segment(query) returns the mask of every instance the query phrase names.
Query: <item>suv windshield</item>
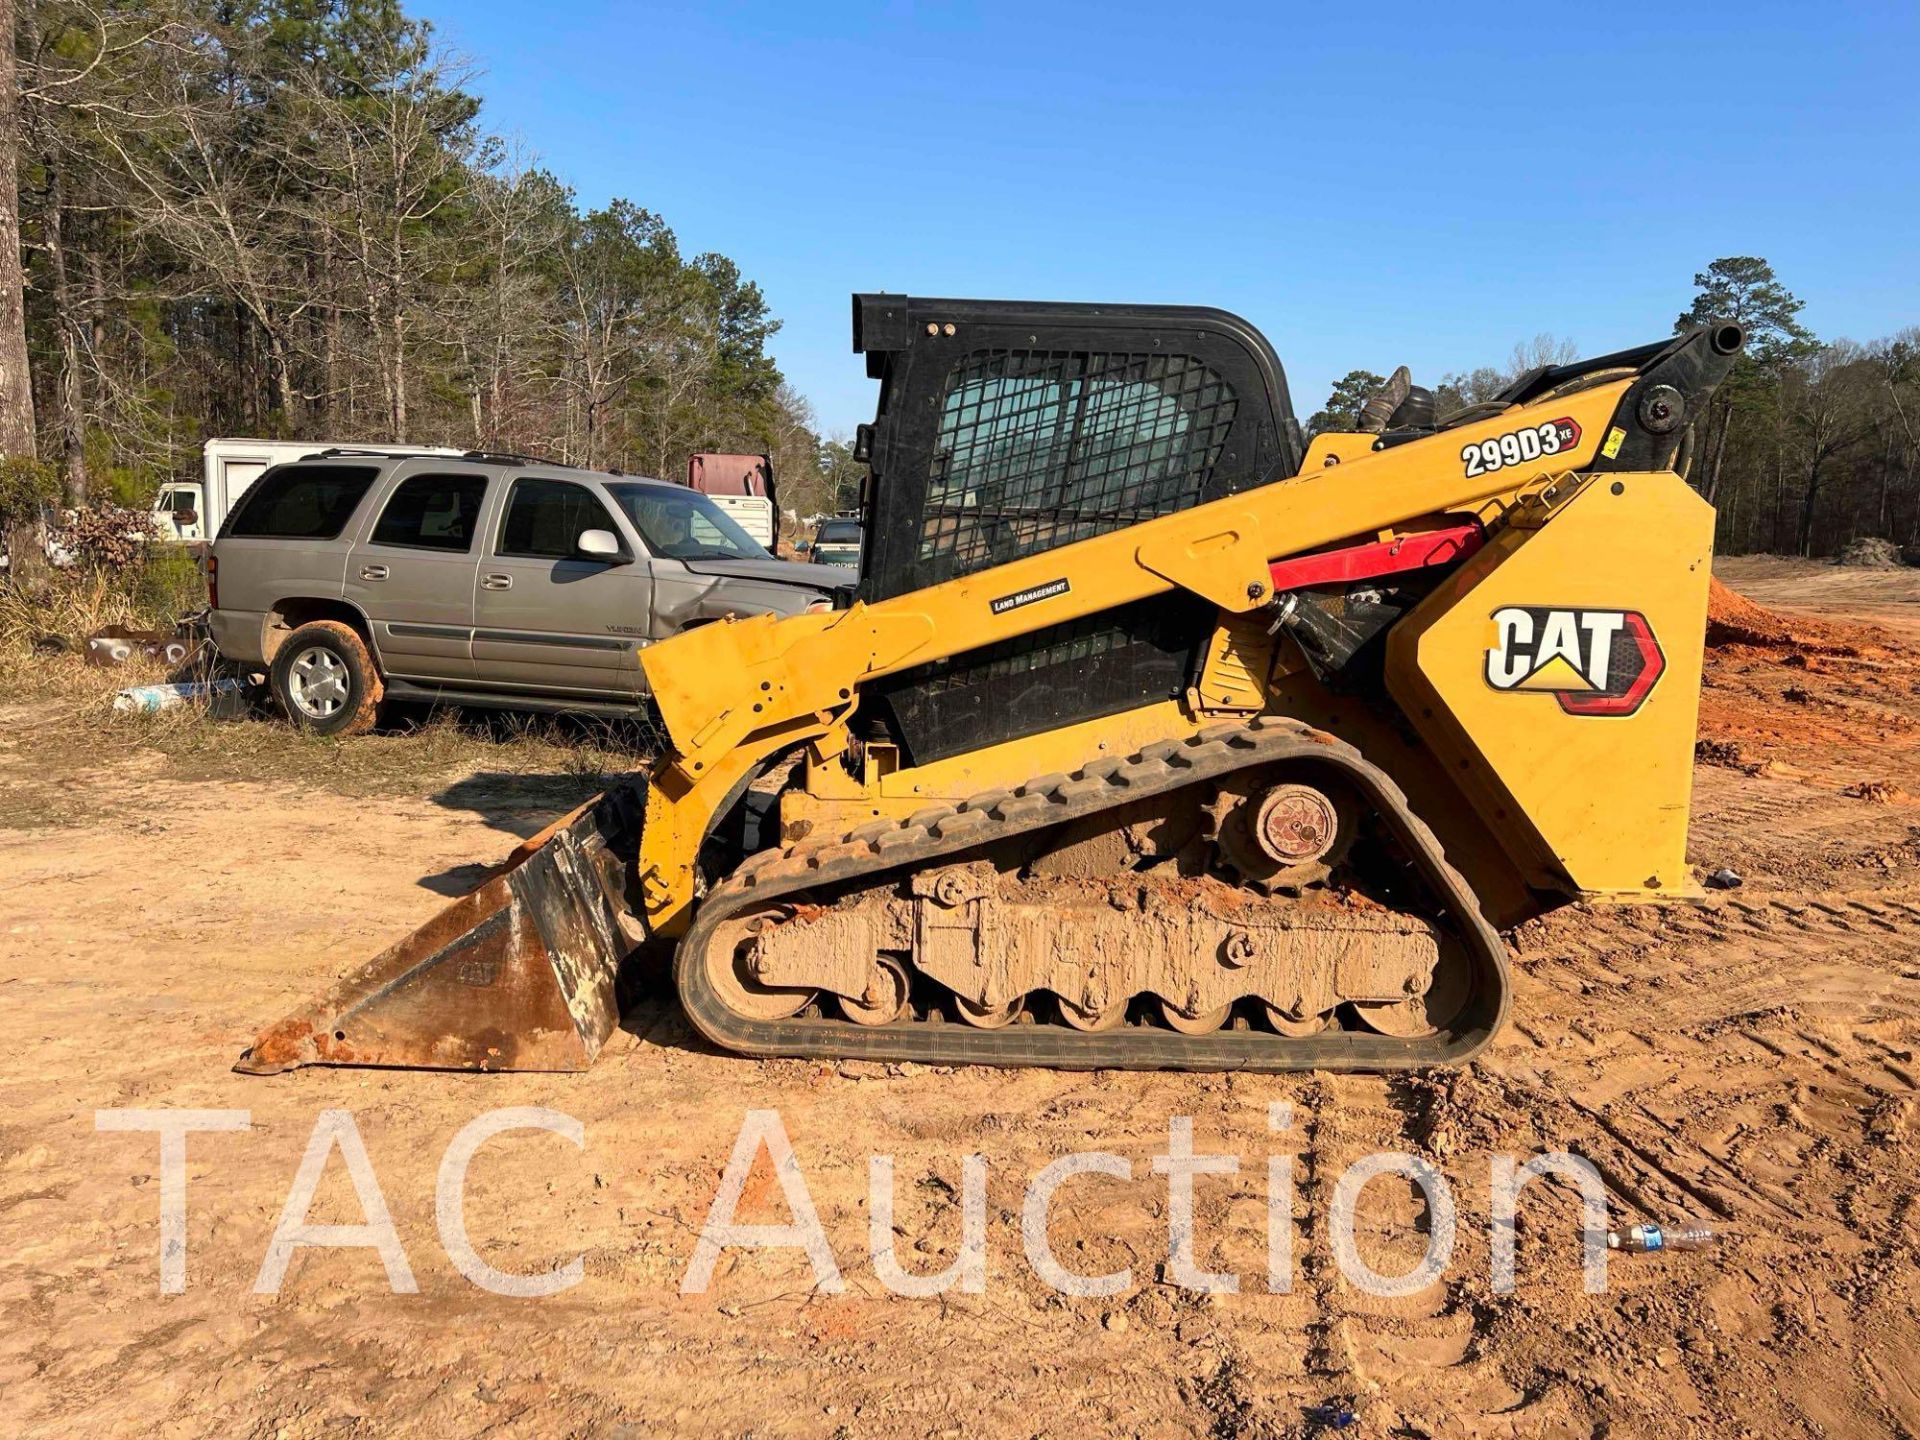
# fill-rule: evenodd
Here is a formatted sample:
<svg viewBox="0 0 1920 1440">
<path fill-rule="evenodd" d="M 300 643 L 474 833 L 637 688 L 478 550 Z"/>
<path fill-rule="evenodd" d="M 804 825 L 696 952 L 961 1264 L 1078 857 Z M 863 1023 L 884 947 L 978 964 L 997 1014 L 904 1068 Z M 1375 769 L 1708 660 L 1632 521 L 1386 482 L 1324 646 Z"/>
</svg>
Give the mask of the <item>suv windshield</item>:
<svg viewBox="0 0 1920 1440">
<path fill-rule="evenodd" d="M 861 530 L 858 522 L 850 521 L 830 521 L 821 523 L 816 538 L 816 544 L 859 544 L 861 537 Z"/>
<path fill-rule="evenodd" d="M 653 554 L 681 560 L 721 559 L 764 560 L 772 557 L 738 525 L 702 493 L 659 485 L 611 482 L 603 487 L 615 498 Z"/>
</svg>

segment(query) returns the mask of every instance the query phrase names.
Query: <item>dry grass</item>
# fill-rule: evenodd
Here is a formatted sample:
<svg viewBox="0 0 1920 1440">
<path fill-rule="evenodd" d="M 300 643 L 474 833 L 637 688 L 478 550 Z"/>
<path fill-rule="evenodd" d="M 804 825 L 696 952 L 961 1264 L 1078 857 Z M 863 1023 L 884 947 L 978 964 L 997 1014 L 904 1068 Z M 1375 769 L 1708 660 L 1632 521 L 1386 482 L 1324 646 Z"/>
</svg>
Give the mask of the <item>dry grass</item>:
<svg viewBox="0 0 1920 1440">
<path fill-rule="evenodd" d="M 376 733 L 340 739 L 313 736 L 293 729 L 268 703 L 231 717 L 217 716 L 200 703 L 147 714 L 115 712 L 112 698 L 122 687 L 166 681 L 164 667 L 150 663 L 108 668 L 88 666 L 76 655 L 37 655 L 9 644 L 6 693 L 0 695 L 0 762 L 5 763 L 0 829 L 59 825 L 69 818 L 68 779 L 103 767 L 125 769 L 130 780 L 217 781 L 294 785 L 365 798 L 435 796 L 456 788 L 502 810 L 561 811 L 588 798 L 618 776 L 644 765 L 660 746 L 648 726 L 588 718 L 454 710 L 402 710 Z"/>
<path fill-rule="evenodd" d="M 451 776 L 478 771 L 511 772 L 570 782 L 583 798 L 604 787 L 610 778 L 635 768 L 651 753 L 637 730 L 624 736 L 610 722 L 475 711 L 437 710 L 397 718 L 374 734 L 343 738 L 318 737 L 296 730 L 270 708 L 232 719 L 214 718 L 203 705 L 185 706 L 149 714 L 112 712 L 109 702 L 84 705 L 80 716 L 91 731 L 111 744 L 147 747 L 169 758 L 169 774 L 179 779 L 293 780 L 354 796 L 416 794 Z"/>
<path fill-rule="evenodd" d="M 84 637 L 113 624 L 142 627 L 149 621 L 125 589 L 100 576 L 68 583 L 34 596 L 0 582 L 0 661 L 7 675 L 6 700 L 13 701 L 36 698 L 79 699 L 91 690 L 76 657 L 65 655 L 44 656 L 36 653 L 36 645 L 51 641 L 70 646 L 84 644 Z"/>
<path fill-rule="evenodd" d="M 0 577 L 0 664 L 4 664 L 9 682 L 4 699 L 16 700 L 38 696 L 60 699 L 82 698 L 88 688 L 63 666 L 33 663 L 45 645 L 82 653 L 86 637 L 112 625 L 172 633 L 181 618 L 205 608 L 205 582 L 197 561 L 180 547 L 154 546 L 143 552 L 138 563 L 117 571 L 57 571 L 29 589 Z"/>
</svg>

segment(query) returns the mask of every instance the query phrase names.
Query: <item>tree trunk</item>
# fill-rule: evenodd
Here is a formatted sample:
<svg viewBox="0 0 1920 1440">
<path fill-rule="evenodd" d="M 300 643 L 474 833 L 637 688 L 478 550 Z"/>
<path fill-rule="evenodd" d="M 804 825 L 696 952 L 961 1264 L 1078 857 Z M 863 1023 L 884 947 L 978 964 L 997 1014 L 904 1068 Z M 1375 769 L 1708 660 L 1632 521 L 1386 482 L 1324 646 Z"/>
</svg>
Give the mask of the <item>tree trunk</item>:
<svg viewBox="0 0 1920 1440">
<path fill-rule="evenodd" d="M 1800 511 L 1796 540 L 1797 553 L 1803 557 L 1811 557 L 1811 532 L 1819 488 L 1820 472 L 1824 457 L 1817 450 L 1810 464 Z"/>
<path fill-rule="evenodd" d="M 18 161 L 22 122 L 18 106 L 14 0 L 0 0 L 0 455 L 34 458 L 37 452 L 35 424 L 26 337 L 18 187 Z"/>
<path fill-rule="evenodd" d="M 274 398 L 274 403 L 280 417 L 276 429 L 282 435 L 293 435 L 298 427 L 295 396 L 285 338 L 277 325 L 267 325 L 263 323 L 260 327 L 265 333 L 267 343 L 266 351 Z"/>
<path fill-rule="evenodd" d="M 1776 445 L 1775 457 L 1776 469 L 1773 512 L 1770 528 L 1769 549 L 1775 553 L 1784 553 L 1782 538 L 1782 525 L 1786 512 L 1786 470 L 1783 451 Z"/>
<path fill-rule="evenodd" d="M 46 212 L 43 227 L 60 367 L 56 388 L 65 505 L 73 509 L 85 506 L 88 500 L 88 479 L 85 455 L 85 411 L 82 384 L 81 316 L 70 278 L 64 235 L 64 186 L 59 165 L 47 166 Z"/>
<path fill-rule="evenodd" d="M 29 466 L 37 462 L 37 440 L 25 326 L 24 275 L 21 248 L 18 173 L 21 127 L 17 85 L 16 24 L 14 0 L 0 0 L 0 458 Z M 34 583 L 45 575 L 44 516 L 28 513 L 9 516 L 5 538 L 13 583 Z"/>
<path fill-rule="evenodd" d="M 322 226 L 322 285 L 328 300 L 324 316 L 322 338 L 323 397 L 319 417 L 321 430 L 334 438 L 343 433 L 336 422 L 340 384 L 341 324 L 332 231 Z"/>
<path fill-rule="evenodd" d="M 104 365 L 103 357 L 107 340 L 107 312 L 104 268 L 98 244 L 87 248 L 86 257 L 89 297 L 89 318 L 91 341 L 91 350 L 97 365 Z"/>
<path fill-rule="evenodd" d="M 1709 504 L 1714 504 L 1718 493 L 1724 457 L 1732 420 L 1732 407 L 1729 403 L 1722 407 L 1722 417 L 1707 474 L 1704 489 L 1704 497 Z"/>
<path fill-rule="evenodd" d="M 1891 540 L 1892 532 L 1891 480 L 1893 464 L 1893 447 L 1890 436 L 1884 448 L 1879 476 L 1878 499 L 1878 535 Z"/>
<path fill-rule="evenodd" d="M 257 435 L 261 433 L 258 416 L 259 397 L 252 360 L 250 315 L 237 299 L 230 305 L 233 337 L 232 366 L 233 407 L 237 433 Z"/>
<path fill-rule="evenodd" d="M 393 443 L 407 444 L 408 413 L 407 408 L 404 326 L 405 321 L 402 309 L 396 304 L 392 317 L 393 371 L 392 380 L 393 402 Z"/>
</svg>

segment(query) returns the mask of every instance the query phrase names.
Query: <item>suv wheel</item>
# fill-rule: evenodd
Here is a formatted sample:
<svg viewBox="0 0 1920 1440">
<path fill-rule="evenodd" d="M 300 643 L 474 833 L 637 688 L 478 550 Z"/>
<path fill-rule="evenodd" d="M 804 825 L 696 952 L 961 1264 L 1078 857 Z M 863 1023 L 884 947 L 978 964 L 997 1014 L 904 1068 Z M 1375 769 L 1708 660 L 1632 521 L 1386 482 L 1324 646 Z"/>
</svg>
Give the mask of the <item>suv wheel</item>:
<svg viewBox="0 0 1920 1440">
<path fill-rule="evenodd" d="M 335 621 L 318 621 L 300 627 L 277 649 L 270 673 L 271 690 L 284 712 L 298 728 L 321 735 L 358 734 L 372 728 L 385 689 L 364 639 L 350 625 Z"/>
</svg>

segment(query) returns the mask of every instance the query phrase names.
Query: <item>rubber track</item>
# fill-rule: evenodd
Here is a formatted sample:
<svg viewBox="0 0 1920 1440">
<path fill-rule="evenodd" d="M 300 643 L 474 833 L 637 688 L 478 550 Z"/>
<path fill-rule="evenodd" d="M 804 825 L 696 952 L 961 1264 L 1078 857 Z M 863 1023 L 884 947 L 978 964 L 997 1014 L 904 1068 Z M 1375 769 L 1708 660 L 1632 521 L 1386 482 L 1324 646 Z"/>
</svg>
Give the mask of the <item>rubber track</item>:
<svg viewBox="0 0 1920 1440">
<path fill-rule="evenodd" d="M 726 1049 L 758 1056 L 834 1057 L 949 1064 L 1091 1068 L 1283 1071 L 1304 1069 L 1379 1070 L 1465 1063 L 1489 1042 L 1505 1020 L 1511 991 L 1505 948 L 1432 834 L 1388 776 L 1339 739 L 1284 717 L 1259 717 L 1246 724 L 1214 727 L 1186 740 L 1157 743 L 1128 758 L 1097 761 L 1070 776 L 1049 776 L 914 814 L 903 821 L 872 821 L 845 834 L 760 852 L 709 891 L 676 954 L 676 984 L 687 1015 L 705 1036 Z M 996 1031 L 920 1019 L 872 1028 L 839 1019 L 802 1017 L 768 1021 L 740 1015 L 723 1004 L 707 976 L 706 952 L 719 923 L 743 911 L 804 892 L 955 861 L 998 842 L 1254 767 L 1303 759 L 1339 770 L 1393 830 L 1451 920 L 1475 970 L 1471 999 L 1449 1030 L 1417 1040 L 1333 1029 L 1305 1039 L 1227 1028 L 1201 1037 L 1137 1025 L 1091 1035 L 1060 1025 L 1018 1023 Z"/>
</svg>

